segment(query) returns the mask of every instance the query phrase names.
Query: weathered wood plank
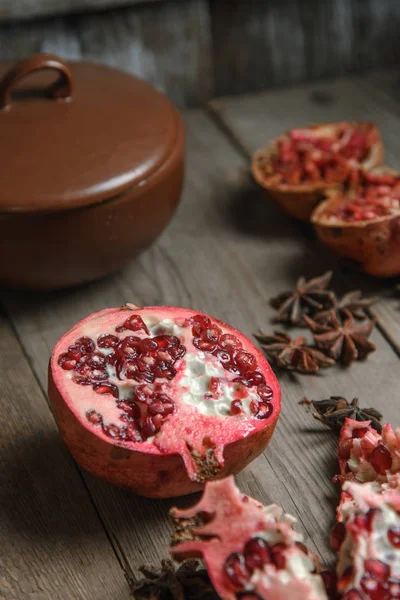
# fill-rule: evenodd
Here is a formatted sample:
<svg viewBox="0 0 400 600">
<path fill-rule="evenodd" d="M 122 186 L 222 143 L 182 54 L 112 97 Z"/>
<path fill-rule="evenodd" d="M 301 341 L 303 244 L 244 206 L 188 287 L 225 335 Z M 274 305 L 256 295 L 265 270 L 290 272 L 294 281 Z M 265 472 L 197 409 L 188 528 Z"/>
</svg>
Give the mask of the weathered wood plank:
<svg viewBox="0 0 400 600">
<path fill-rule="evenodd" d="M 329 0 L 322 2 L 318 0 L 282 2 L 278 0 L 263 2 L 256 0 L 239 1 L 211 0 L 216 94 L 223 95 L 255 91 L 274 86 L 315 79 L 391 63 L 395 65 L 399 58 L 397 39 L 398 22 L 400 17 L 400 4 L 395 0 L 370 0 L 363 2 L 356 0 Z"/>
<path fill-rule="evenodd" d="M 23 23 L 0 24 L 0 60 L 14 60 L 23 58 L 35 52 L 46 52 L 55 53 L 66 59 L 103 63 L 143 77 L 168 95 L 178 106 L 197 105 L 209 99 L 212 93 L 210 25 L 207 4 L 202 0 L 191 0 L 187 2 L 156 2 L 134 7 L 117 9 L 99 13 Z"/>
<path fill-rule="evenodd" d="M 354 78 L 310 84 L 289 90 L 277 90 L 255 95 L 249 95 L 236 99 L 218 99 L 211 103 L 212 107 L 232 132 L 248 156 L 256 149 L 281 132 L 292 127 L 311 122 L 338 120 L 345 118 L 373 120 L 377 122 L 382 132 L 386 150 L 386 162 L 392 166 L 400 169 L 400 117 L 394 113 L 394 103 L 389 107 L 389 100 L 385 103 L 382 97 L 378 97 L 366 79 Z M 379 320 L 380 324 L 400 354 L 400 326 L 396 300 L 390 295 L 394 285 L 392 280 L 378 280 L 355 272 L 346 275 L 346 279 L 351 288 L 360 287 L 365 293 L 378 294 L 382 296 L 380 301 L 372 310 Z M 309 243 L 315 252 L 323 252 L 326 257 L 330 255 L 315 241 Z"/>
<path fill-rule="evenodd" d="M 39 17 L 50 16 L 75 12 L 80 12 L 94 10 L 103 10 L 107 8 L 148 2 L 161 1 L 159 0 L 55 0 L 17 0 L 0 0 L 0 20 L 7 20 L 20 19 L 26 20 Z"/>
<path fill-rule="evenodd" d="M 1 377 L 0 411 L 1 451 L 0 488 L 0 598 L 10 600 L 36 599 L 41 600 L 61 600 L 66 598 L 86 600 L 107 597 L 126 599 L 130 592 L 122 570 L 97 515 L 87 490 L 71 458 L 61 442 L 43 394 L 31 371 L 20 346 L 4 316 L 0 312 L 0 351 Z"/>
<path fill-rule="evenodd" d="M 318 274 L 326 265 L 313 252 L 297 228 L 267 202 L 248 178 L 247 163 L 203 113 L 197 112 L 188 116 L 188 167 L 185 197 L 176 217 L 157 243 L 138 260 L 113 277 L 87 287 L 56 294 L 34 295 L 3 293 L 2 298 L 39 380 L 45 385 L 48 356 L 56 339 L 77 320 L 93 310 L 129 301 L 144 304 L 168 303 L 198 308 L 225 320 L 249 335 L 258 328 L 272 328 L 269 322 L 272 312 L 268 305 L 268 297 L 292 285 L 293 280 L 306 264 L 306 274 Z M 383 381 L 386 387 L 385 417 L 395 420 L 396 408 L 391 400 L 396 386 L 395 375 L 398 359 L 378 332 L 373 337 L 380 349 L 366 364 L 357 364 L 348 371 L 337 368 L 318 377 L 282 376 L 283 410 L 274 438 L 264 455 L 247 468 L 238 478 L 241 487 L 265 502 L 277 501 L 298 517 L 307 535 L 324 560 L 329 560 L 328 531 L 334 515 L 335 492 L 329 478 L 337 471 L 334 438 L 325 433 L 298 402 L 304 396 L 322 398 L 334 393 L 360 396 L 364 402 L 377 405 Z M 150 501 L 113 488 L 85 474 L 85 479 L 111 537 L 115 539 L 126 567 L 135 573 L 140 563 L 153 563 L 166 556 L 171 527 L 167 518 L 167 510 L 175 501 Z M 187 497 L 176 502 L 181 506 L 194 501 Z"/>
</svg>

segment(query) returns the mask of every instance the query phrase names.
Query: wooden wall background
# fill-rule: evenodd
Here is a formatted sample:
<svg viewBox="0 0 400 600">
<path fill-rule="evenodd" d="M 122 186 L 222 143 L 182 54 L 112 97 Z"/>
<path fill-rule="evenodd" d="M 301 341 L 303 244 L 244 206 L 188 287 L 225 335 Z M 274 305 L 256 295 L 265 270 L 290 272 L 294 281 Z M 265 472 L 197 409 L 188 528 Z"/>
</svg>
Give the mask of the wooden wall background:
<svg viewBox="0 0 400 600">
<path fill-rule="evenodd" d="M 57 53 L 67 58 L 104 62 L 144 77 L 168 94 L 180 107 L 196 106 L 216 95 L 237 94 L 394 64 L 400 64 L 400 0 L 109 0 L 0 0 L 0 59 L 19 59 L 33 52 L 47 51 Z"/>
</svg>

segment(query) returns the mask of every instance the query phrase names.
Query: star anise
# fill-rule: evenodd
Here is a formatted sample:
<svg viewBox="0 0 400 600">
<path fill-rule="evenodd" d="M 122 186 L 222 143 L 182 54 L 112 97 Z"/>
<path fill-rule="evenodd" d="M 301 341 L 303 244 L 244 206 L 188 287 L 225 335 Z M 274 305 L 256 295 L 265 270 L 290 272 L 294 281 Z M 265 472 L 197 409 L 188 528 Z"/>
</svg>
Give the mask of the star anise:
<svg viewBox="0 0 400 600">
<path fill-rule="evenodd" d="M 382 414 L 374 408 L 360 408 L 358 399 L 354 398 L 350 404 L 345 398 L 338 396 L 331 396 L 330 398 L 318 401 L 311 401 L 315 410 L 313 414 L 315 418 L 336 431 L 340 432 L 346 418 L 348 418 L 359 421 L 371 420 L 371 426 L 380 433 L 382 429 L 380 421 L 382 418 Z"/>
<path fill-rule="evenodd" d="M 361 290 L 355 290 L 346 293 L 340 298 L 337 297 L 335 293 L 332 293 L 332 298 L 333 302 L 332 307 L 327 310 L 320 311 L 310 315 L 314 320 L 320 323 L 326 323 L 330 318 L 332 310 L 334 311 L 337 317 L 340 319 L 346 316 L 345 310 L 349 312 L 358 320 L 363 320 L 366 316 L 364 310 L 369 307 L 377 301 L 377 297 L 363 297 Z"/>
<path fill-rule="evenodd" d="M 215 591 L 210 581 L 206 569 L 200 569 L 198 561 L 188 561 L 184 563 L 176 570 L 171 560 L 162 560 L 161 569 L 151 569 L 143 567 L 140 570 L 145 577 L 134 586 L 133 593 L 134 600 L 218 600 L 218 596 Z"/>
<path fill-rule="evenodd" d="M 333 293 L 327 289 L 333 273 L 329 271 L 320 276 L 309 280 L 301 276 L 297 281 L 294 292 L 286 291 L 271 299 L 271 305 L 279 311 L 276 320 L 280 322 L 293 325 L 303 323 L 303 314 L 311 314 L 333 306 Z"/>
<path fill-rule="evenodd" d="M 343 320 L 339 320 L 333 310 L 328 323 L 318 323 L 305 315 L 305 321 L 313 333 L 314 340 L 317 347 L 325 352 L 336 361 L 340 362 L 347 365 L 356 360 L 363 360 L 372 352 L 376 350 L 376 346 L 367 339 L 375 326 L 375 320 L 369 321 L 356 325 L 353 316 L 349 311 L 345 310 Z"/>
<path fill-rule="evenodd" d="M 304 337 L 298 337 L 293 339 L 285 333 L 280 331 L 275 331 L 273 335 L 265 334 L 261 332 L 254 334 L 256 338 L 259 342 L 264 352 L 271 358 L 272 358 L 277 366 L 285 369 L 297 371 L 301 373 L 312 374 L 318 372 L 320 368 L 326 368 L 334 365 L 335 361 L 325 355 L 314 347 L 307 345 Z"/>
</svg>

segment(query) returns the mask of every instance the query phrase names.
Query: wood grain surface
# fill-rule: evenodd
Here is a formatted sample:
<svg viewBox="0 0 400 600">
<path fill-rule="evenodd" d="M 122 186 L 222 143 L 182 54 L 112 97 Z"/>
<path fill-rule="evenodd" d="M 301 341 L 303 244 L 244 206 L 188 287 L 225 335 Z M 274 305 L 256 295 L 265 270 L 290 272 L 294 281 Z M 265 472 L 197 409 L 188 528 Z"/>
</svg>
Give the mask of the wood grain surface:
<svg viewBox="0 0 400 600">
<path fill-rule="evenodd" d="M 5 582 L 0 578 L 0 598 L 19 598 L 21 582 L 30 581 L 40 573 L 40 589 L 34 598 L 110 598 L 129 598 L 128 586 L 120 584 L 124 573 L 129 583 L 137 578 L 140 564 L 156 564 L 168 555 L 168 544 L 172 528 L 167 515 L 170 505 L 189 506 L 198 496 L 165 501 L 144 499 L 101 482 L 80 469 L 76 471 L 55 431 L 55 426 L 42 394 L 46 387 L 48 358 L 55 341 L 74 323 L 92 311 L 129 302 L 140 304 L 173 304 L 197 308 L 221 318 L 250 336 L 258 329 L 273 331 L 270 297 L 293 286 L 298 275 L 315 276 L 330 268 L 335 269 L 334 285 L 340 290 L 355 282 L 369 291 L 388 290 L 393 282 L 377 282 L 343 271 L 330 254 L 317 246 L 311 231 L 284 216 L 252 181 L 249 174 L 249 155 L 255 148 L 286 127 L 314 120 L 348 117 L 375 118 L 381 126 L 390 158 L 396 161 L 396 136 L 400 116 L 388 102 L 375 96 L 368 81 L 341 81 L 284 92 L 277 92 L 214 102 L 210 110 L 187 113 L 188 159 L 184 196 L 175 218 L 156 243 L 125 269 L 95 284 L 61 292 L 45 294 L 1 290 L 0 297 L 8 319 L 1 322 L 0 343 L 2 390 L 0 420 L 7 440 L 3 473 L 14 481 L 13 487 L 4 487 L 6 512 L 0 518 L 10 527 L 11 514 L 21 515 L 18 535 L 24 539 L 24 561 L 17 542 L 8 540 L 7 564 L 13 565 Z M 356 363 L 349 368 L 336 367 L 313 377 L 278 372 L 283 394 L 282 412 L 272 441 L 266 451 L 236 478 L 242 490 L 265 502 L 276 502 L 296 516 L 309 544 L 328 565 L 333 561 L 327 538 L 339 492 L 330 480 L 337 471 L 335 436 L 313 419 L 308 408 L 297 403 L 304 397 L 319 399 L 335 394 L 360 397 L 361 404 L 381 409 L 385 418 L 398 425 L 399 358 L 397 354 L 398 301 L 388 297 L 374 308 L 382 326 L 371 335 L 378 348 L 365 363 Z M 65 513 L 61 526 L 56 524 L 61 496 Z M 37 455 L 37 448 L 43 448 L 40 457 L 27 470 L 26 461 Z M 48 555 L 53 557 L 57 577 L 48 569 Z M 30 483 L 26 491 L 23 484 L 29 470 Z M 51 447 L 43 442 L 48 434 L 53 441 Z M 91 582 L 82 589 L 82 580 Z M 56 590 L 63 586 L 65 596 Z M 18 419 L 22 411 L 27 420 Z"/>
</svg>

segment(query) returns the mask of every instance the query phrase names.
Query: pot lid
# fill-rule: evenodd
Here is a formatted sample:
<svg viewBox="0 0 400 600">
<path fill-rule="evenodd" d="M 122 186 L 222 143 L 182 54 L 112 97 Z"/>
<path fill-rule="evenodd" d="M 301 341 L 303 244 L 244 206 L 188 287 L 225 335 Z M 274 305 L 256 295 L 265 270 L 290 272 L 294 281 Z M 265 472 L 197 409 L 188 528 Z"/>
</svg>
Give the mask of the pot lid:
<svg viewBox="0 0 400 600">
<path fill-rule="evenodd" d="M 2 184 L 0 192 L 0 212 L 28 212 L 64 210 L 96 203 L 116 195 L 146 179 L 159 168 L 171 153 L 177 141 L 179 113 L 165 96 L 143 81 L 129 74 L 100 65 L 81 63 L 66 63 L 56 56 L 41 53 L 11 66 L 0 62 L 0 169 Z"/>
</svg>

